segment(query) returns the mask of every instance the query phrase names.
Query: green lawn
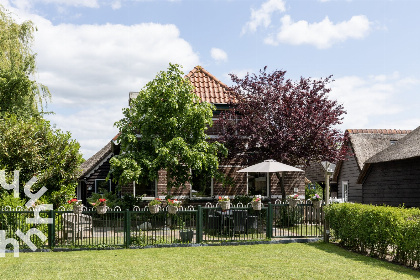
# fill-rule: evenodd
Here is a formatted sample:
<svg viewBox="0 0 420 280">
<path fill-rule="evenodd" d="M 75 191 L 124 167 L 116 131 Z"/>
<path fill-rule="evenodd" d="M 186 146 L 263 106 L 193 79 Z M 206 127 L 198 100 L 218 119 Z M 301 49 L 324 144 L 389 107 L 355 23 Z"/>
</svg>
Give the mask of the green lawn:
<svg viewBox="0 0 420 280">
<path fill-rule="evenodd" d="M 31 253 L 20 253 L 20 258 L 14 258 L 12 254 L 6 254 L 6 258 L 0 259 L 0 279 L 420 279 L 420 272 L 386 262 L 352 253 L 330 244 L 317 243 L 307 244 L 291 243 L 293 244 L 192 247 L 116 250 Z"/>
</svg>

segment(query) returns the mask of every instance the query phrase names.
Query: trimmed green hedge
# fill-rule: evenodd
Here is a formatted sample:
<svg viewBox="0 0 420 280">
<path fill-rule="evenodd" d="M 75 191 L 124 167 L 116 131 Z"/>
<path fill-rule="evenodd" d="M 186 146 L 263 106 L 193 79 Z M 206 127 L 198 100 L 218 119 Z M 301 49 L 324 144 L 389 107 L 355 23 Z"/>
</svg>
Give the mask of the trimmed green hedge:
<svg viewBox="0 0 420 280">
<path fill-rule="evenodd" d="M 391 257 L 393 261 L 415 267 L 420 267 L 420 209 L 416 208 L 409 209 L 384 206 L 377 206 L 358 204 L 343 203 L 341 204 L 333 204 L 325 208 L 325 214 L 331 230 L 332 237 L 339 241 L 340 245 L 350 248 L 350 249 L 381 258 Z"/>
</svg>

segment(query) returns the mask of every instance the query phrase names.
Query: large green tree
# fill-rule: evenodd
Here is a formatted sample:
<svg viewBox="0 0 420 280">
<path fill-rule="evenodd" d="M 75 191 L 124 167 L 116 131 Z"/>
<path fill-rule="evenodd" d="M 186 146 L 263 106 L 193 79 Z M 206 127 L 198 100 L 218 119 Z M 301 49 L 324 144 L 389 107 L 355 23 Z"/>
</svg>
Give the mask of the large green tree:
<svg viewBox="0 0 420 280">
<path fill-rule="evenodd" d="M 184 186 L 186 182 L 191 182 L 191 170 L 204 171 L 213 176 L 217 175 L 218 161 L 218 156 L 227 154 L 226 148 L 218 142 L 209 142 L 205 132 L 208 126 L 212 126 L 212 118 L 214 106 L 205 102 L 201 102 L 194 92 L 191 83 L 184 76 L 178 65 L 170 64 L 168 70 L 161 72 L 141 90 L 137 98 L 132 100 L 131 107 L 123 110 L 124 118 L 115 123 L 121 133 L 119 137 L 122 152 L 110 160 L 111 166 L 110 174 L 114 180 L 121 184 L 129 183 L 134 181 L 138 182 L 157 179 L 159 170 L 167 170 L 168 188 Z"/>
<path fill-rule="evenodd" d="M 36 115 L 43 111 L 43 105 L 50 97 L 50 93 L 47 87 L 36 82 L 33 77 L 36 72 L 35 54 L 31 48 L 33 41 L 33 34 L 36 29 L 31 21 L 26 21 L 20 24 L 16 23 L 4 7 L 0 5 L 0 117 L 6 113 L 12 113 L 21 116 L 27 116 Z"/>
<path fill-rule="evenodd" d="M 70 133 L 65 133 L 57 129 L 52 128 L 49 122 L 40 117 L 30 117 L 25 119 L 19 118 L 15 115 L 5 115 L 0 120 L 0 170 L 6 170 L 7 183 L 11 183 L 13 179 L 15 170 L 19 170 L 19 183 L 20 197 L 26 199 L 23 186 L 34 176 L 38 178 L 37 183 L 31 187 L 31 191 L 35 193 L 44 186 L 49 190 L 42 197 L 41 201 L 48 203 L 52 203 L 55 207 L 65 204 L 68 197 L 73 197 L 77 183 L 77 173 L 82 160 L 82 156 L 79 152 L 79 143 L 71 139 Z M 11 193 L 2 188 L 0 190 L 1 197 L 7 192 Z"/>
</svg>

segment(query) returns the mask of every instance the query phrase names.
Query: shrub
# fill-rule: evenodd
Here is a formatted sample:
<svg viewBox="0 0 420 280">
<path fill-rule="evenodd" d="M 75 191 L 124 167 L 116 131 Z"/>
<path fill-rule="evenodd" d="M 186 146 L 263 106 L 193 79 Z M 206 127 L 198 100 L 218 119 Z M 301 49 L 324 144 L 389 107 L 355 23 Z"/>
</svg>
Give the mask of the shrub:
<svg viewBox="0 0 420 280">
<path fill-rule="evenodd" d="M 407 265 L 419 267 L 420 253 L 420 209 L 415 208 L 407 209 L 401 207 L 377 206 L 345 203 L 343 204 L 332 204 L 325 208 L 325 212 L 326 218 L 329 223 L 333 237 L 342 245 L 363 253 L 368 253 L 373 256 L 384 258 L 389 254 L 394 261 Z"/>
</svg>

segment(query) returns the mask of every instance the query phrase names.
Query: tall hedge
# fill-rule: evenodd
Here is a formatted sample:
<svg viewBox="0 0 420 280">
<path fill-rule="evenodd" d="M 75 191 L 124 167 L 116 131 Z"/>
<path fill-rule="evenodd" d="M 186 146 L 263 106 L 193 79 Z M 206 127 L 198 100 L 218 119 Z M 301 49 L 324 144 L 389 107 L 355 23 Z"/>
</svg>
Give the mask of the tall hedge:
<svg viewBox="0 0 420 280">
<path fill-rule="evenodd" d="M 403 264 L 415 267 L 419 267 L 420 255 L 420 209 L 416 208 L 407 209 L 402 207 L 377 206 L 358 204 L 343 203 L 345 204 L 333 204 L 325 208 L 326 219 L 328 220 L 332 235 L 341 245 L 360 252 L 383 258 L 390 256 L 392 260 Z"/>
</svg>

